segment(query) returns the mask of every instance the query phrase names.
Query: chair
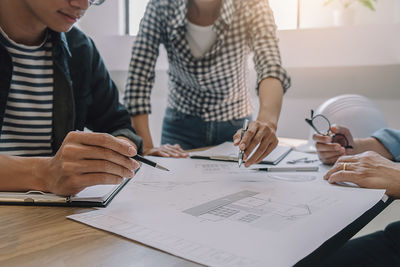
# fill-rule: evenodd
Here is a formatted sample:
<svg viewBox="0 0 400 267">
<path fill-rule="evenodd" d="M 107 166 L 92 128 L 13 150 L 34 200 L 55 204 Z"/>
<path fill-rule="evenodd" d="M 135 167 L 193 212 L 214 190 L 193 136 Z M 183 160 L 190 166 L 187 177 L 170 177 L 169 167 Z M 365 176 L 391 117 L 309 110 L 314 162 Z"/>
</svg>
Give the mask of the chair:
<svg viewBox="0 0 400 267">
<path fill-rule="evenodd" d="M 387 127 L 387 123 L 380 109 L 371 100 L 364 96 L 353 94 L 343 94 L 345 95 L 340 95 L 327 100 L 323 103 L 315 110 L 315 114 L 321 114 L 328 118 L 331 123 L 344 126 L 348 128 L 352 134 L 354 138 L 363 138 L 371 136 L 372 133 L 381 128 Z M 314 131 L 311 127 L 307 144 L 297 147 L 297 150 L 308 152 L 315 152 L 315 145 L 312 138 Z"/>
</svg>

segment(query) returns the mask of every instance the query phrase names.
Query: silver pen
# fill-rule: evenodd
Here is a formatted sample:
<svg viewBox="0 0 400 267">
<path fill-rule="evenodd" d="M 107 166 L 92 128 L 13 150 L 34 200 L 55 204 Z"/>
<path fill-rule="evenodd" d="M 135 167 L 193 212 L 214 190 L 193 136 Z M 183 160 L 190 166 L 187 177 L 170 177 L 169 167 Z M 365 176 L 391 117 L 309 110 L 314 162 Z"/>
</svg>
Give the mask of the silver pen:
<svg viewBox="0 0 400 267">
<path fill-rule="evenodd" d="M 246 132 L 248 128 L 249 122 L 248 118 L 247 120 L 246 118 L 245 121 L 244 121 L 241 133 L 241 141 Z M 239 150 L 238 159 L 238 164 L 240 168 L 243 162 L 244 150 Z"/>
<path fill-rule="evenodd" d="M 259 168 L 251 169 L 257 171 L 278 172 L 312 172 L 317 171 L 319 170 L 319 166 L 289 166 L 287 167 L 275 167 Z"/>
</svg>

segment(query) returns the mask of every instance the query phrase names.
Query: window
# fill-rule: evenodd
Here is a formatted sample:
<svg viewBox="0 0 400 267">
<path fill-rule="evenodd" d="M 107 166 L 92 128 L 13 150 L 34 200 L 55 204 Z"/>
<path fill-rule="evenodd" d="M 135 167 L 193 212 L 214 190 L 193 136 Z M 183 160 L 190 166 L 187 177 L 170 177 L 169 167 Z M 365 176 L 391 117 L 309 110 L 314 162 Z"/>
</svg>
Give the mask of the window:
<svg viewBox="0 0 400 267">
<path fill-rule="evenodd" d="M 302 28 L 315 28 L 330 27 L 334 26 L 333 13 L 334 9 L 340 8 L 340 2 L 335 2 L 328 6 L 324 6 L 325 0 L 269 0 L 272 9 L 274 13 L 276 23 L 279 30 L 295 29 Z M 400 0 L 384 0 L 374 3 L 376 11 L 372 11 L 365 7 L 358 1 L 354 1 L 352 7 L 354 10 L 354 25 L 377 24 L 388 24 L 399 23 L 400 19 Z M 149 0 L 125 0 L 127 8 L 127 33 L 131 35 L 136 35 L 138 31 L 140 21 L 144 13 L 147 4 Z"/>
<path fill-rule="evenodd" d="M 136 35 L 139 29 L 139 27 L 140 21 L 144 14 L 146 6 L 149 1 L 150 0 L 126 0 L 126 11 L 127 9 L 126 18 L 126 30 L 127 34 L 132 35 Z"/>
<path fill-rule="evenodd" d="M 298 20 L 297 16 L 298 12 L 298 0 L 270 0 L 270 5 L 273 10 L 276 23 L 279 29 L 296 29 L 298 24 Z M 126 0 L 127 14 L 127 24 L 126 26 L 128 35 L 136 35 L 138 31 L 140 21 L 144 14 L 146 6 L 149 0 Z"/>
<path fill-rule="evenodd" d="M 299 24 L 298 21 L 298 4 L 299 0 L 270 0 L 269 2 L 274 14 L 276 24 L 278 28 L 278 29 L 282 30 L 293 29 L 297 29 Z"/>
</svg>

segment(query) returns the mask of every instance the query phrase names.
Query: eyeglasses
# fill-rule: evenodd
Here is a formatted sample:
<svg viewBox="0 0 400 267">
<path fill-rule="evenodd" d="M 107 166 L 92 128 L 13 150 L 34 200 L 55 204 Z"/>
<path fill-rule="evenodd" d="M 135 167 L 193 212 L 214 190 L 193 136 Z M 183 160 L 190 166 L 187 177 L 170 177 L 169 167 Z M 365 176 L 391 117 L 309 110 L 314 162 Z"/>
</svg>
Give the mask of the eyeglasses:
<svg viewBox="0 0 400 267">
<path fill-rule="evenodd" d="M 312 163 L 318 161 L 318 159 L 310 159 L 307 157 L 303 157 L 301 158 L 295 159 L 287 161 L 288 164 L 305 163 Z"/>
<path fill-rule="evenodd" d="M 89 4 L 92 5 L 99 5 L 103 4 L 105 0 L 89 0 Z"/>
<path fill-rule="evenodd" d="M 331 123 L 330 122 L 324 115 L 320 114 L 314 115 L 314 111 L 312 109 L 311 111 L 311 119 L 307 119 L 307 117 L 305 120 L 316 132 L 317 133 L 321 135 L 328 136 L 330 135 L 333 143 L 338 143 L 342 146 L 347 149 L 353 149 L 353 148 L 349 143 L 345 135 L 339 133 L 337 134 L 330 134 Z"/>
</svg>

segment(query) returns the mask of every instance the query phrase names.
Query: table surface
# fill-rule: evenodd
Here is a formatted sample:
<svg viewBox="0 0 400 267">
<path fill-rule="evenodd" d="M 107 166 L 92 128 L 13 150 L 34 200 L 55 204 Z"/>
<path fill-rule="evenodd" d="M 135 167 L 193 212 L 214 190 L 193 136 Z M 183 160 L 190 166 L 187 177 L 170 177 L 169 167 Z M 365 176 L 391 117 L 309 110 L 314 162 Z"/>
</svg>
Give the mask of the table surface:
<svg viewBox="0 0 400 267">
<path fill-rule="evenodd" d="M 0 206 L 0 266 L 102 266 L 177 266 L 199 266 L 199 265 L 148 247 L 122 237 L 84 225 L 66 218 L 66 216 L 91 210 L 87 208 L 49 207 L 19 206 Z"/>
<path fill-rule="evenodd" d="M 176 267 L 183 266 L 200 266 L 200 265 L 149 247 L 131 240 L 69 220 L 66 216 L 92 210 L 91 208 L 51 207 L 27 206 L 0 206 L 0 266 L 95 266 L 172 266 Z M 298 141 L 291 139 L 282 138 L 281 143 L 299 144 L 305 141 Z"/>
</svg>

